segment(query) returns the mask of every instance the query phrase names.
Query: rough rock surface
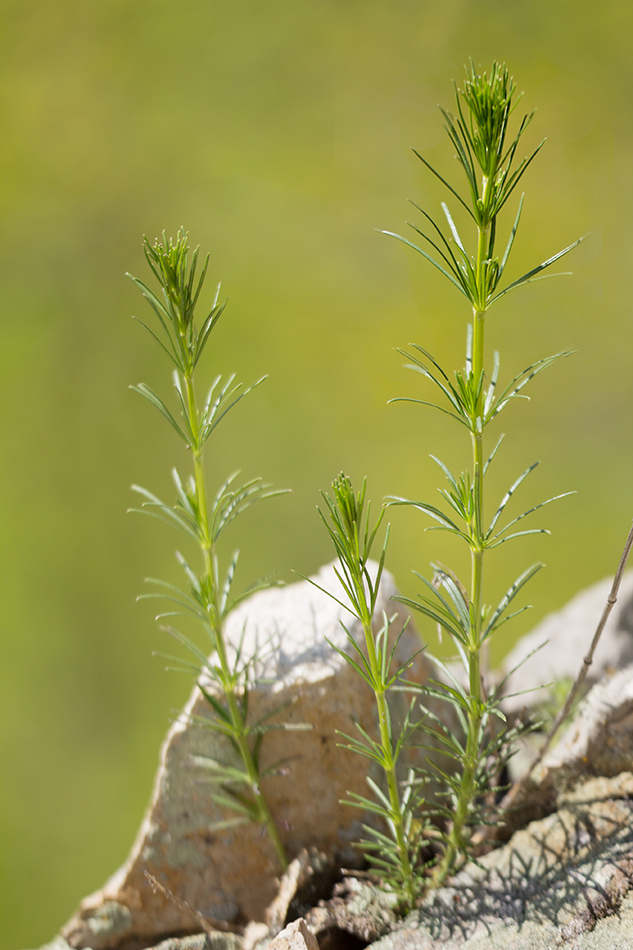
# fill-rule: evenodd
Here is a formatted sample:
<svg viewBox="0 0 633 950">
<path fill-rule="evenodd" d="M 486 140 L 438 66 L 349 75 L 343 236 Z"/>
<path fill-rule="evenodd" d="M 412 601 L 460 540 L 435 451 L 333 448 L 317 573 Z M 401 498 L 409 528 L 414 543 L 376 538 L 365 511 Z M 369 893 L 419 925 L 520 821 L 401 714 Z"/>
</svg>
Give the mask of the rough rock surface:
<svg viewBox="0 0 633 950">
<path fill-rule="evenodd" d="M 340 934 L 340 942 L 343 946 L 353 938 L 369 943 L 375 940 L 395 927 L 397 920 L 395 896 L 378 888 L 374 884 L 351 877 L 334 886 L 331 900 L 323 902 L 306 914 L 306 921 L 313 932 L 319 936 L 334 932 Z"/>
<path fill-rule="evenodd" d="M 360 815 L 339 805 L 341 789 L 363 791 L 363 773 L 354 757 L 336 747 L 335 729 L 350 730 L 350 716 L 371 729 L 374 717 L 372 698 L 359 692 L 359 680 L 324 640 L 345 645 L 340 620 L 351 620 L 336 603 L 305 582 L 257 595 L 232 616 L 229 633 L 236 644 L 243 633 L 246 650 L 262 650 L 257 674 L 265 680 L 251 694 L 257 716 L 288 701 L 285 719 L 316 726 L 311 732 L 273 732 L 268 753 L 270 761 L 290 755 L 286 775 L 270 780 L 268 791 L 275 811 L 286 820 L 281 831 L 292 854 L 298 854 L 283 879 L 277 897 L 273 854 L 256 828 L 219 832 L 210 827 L 222 816 L 214 810 L 192 757 L 225 755 L 210 731 L 192 724 L 192 716 L 206 715 L 206 705 L 196 692 L 166 738 L 152 802 L 129 860 L 103 890 L 89 898 L 61 936 L 41 950 L 136 950 L 140 946 L 163 950 L 275 950 L 278 933 L 295 916 L 305 918 L 307 938 L 298 922 L 283 949 L 314 950 L 314 933 L 324 948 L 334 936 L 337 949 L 370 944 L 372 950 L 608 950 L 633 950 L 633 573 L 626 576 L 590 673 L 602 677 L 585 698 L 559 744 L 552 749 L 518 799 L 508 831 L 517 829 L 508 843 L 466 868 L 393 930 L 393 911 L 371 884 L 351 878 L 336 886 L 333 898 L 319 905 L 319 896 L 327 890 L 332 856 L 349 866 L 355 858 L 349 844 L 357 836 Z M 507 662 L 506 669 L 549 636 L 551 643 L 521 668 L 510 688 L 526 689 L 549 677 L 575 676 L 603 608 L 611 582 L 606 581 L 581 594 L 522 641 Z M 395 613 L 392 578 L 386 575 L 379 607 Z M 245 923 L 249 918 L 266 922 L 250 924 L 243 936 L 213 928 L 222 922 Z M 414 652 L 419 642 L 410 630 L 401 643 L 402 654 Z M 147 869 L 174 897 L 153 890 L 144 876 Z M 421 682 L 431 671 L 423 656 L 418 658 L 415 675 Z M 323 569 L 316 581 L 323 586 L 335 587 L 331 569 Z"/>
<path fill-rule="evenodd" d="M 521 793 L 515 798 L 508 827 L 520 827 L 532 818 L 540 817 L 553 809 L 557 792 L 572 787 L 579 778 L 589 776 L 614 776 L 633 767 L 633 663 L 613 675 L 608 675 L 587 694 L 573 720 L 556 745 L 550 750 Z"/>
<path fill-rule="evenodd" d="M 311 933 L 303 919 L 300 918 L 291 923 L 276 936 L 269 945 L 269 950 L 319 950 L 319 945 L 315 936 Z"/>
<path fill-rule="evenodd" d="M 266 790 L 273 814 L 279 817 L 281 835 L 291 857 L 310 845 L 351 865 L 358 858 L 351 845 L 359 836 L 362 814 L 338 802 L 344 792 L 366 793 L 366 776 L 355 755 L 337 746 L 337 729 L 350 733 L 352 719 L 372 733 L 376 727 L 373 695 L 325 639 L 345 649 L 346 639 L 341 620 L 357 638 L 363 634 L 346 610 L 307 581 L 260 592 L 240 606 L 228 619 L 227 638 L 235 648 L 241 639 L 244 655 L 259 655 L 255 671 L 256 684 L 250 692 L 250 710 L 254 721 L 280 707 L 286 707 L 278 718 L 294 725 L 311 724 L 311 731 L 274 730 L 266 735 L 263 750 L 263 766 L 285 759 L 284 772 L 267 780 Z M 200 931 L 200 916 L 215 926 L 261 919 L 275 891 L 275 856 L 270 844 L 258 827 L 248 826 L 219 830 L 213 826 L 227 817 L 213 803 L 204 780 L 207 773 L 194 765 L 196 756 L 230 762 L 232 752 L 227 743 L 195 719 L 208 716 L 208 705 L 197 688 L 169 732 L 161 753 L 153 797 L 128 861 L 99 892 L 87 898 L 62 933 L 72 947 L 108 950 L 139 939 L 146 947 L 154 937 Z M 384 573 L 376 616 L 379 624 L 383 610 L 398 617 L 391 626 L 394 638 L 400 632 L 407 613 L 389 598 L 396 592 L 391 575 Z M 410 625 L 398 644 L 396 663 L 419 651 L 420 641 Z M 316 576 L 316 583 L 346 598 L 330 566 Z M 430 663 L 420 653 L 409 676 L 423 682 L 430 672 Z M 404 693 L 394 693 L 392 715 L 397 722 L 410 702 Z M 163 890 L 152 888 L 145 873 L 151 873 Z"/>
<path fill-rule="evenodd" d="M 581 774 L 614 776 L 623 771 L 630 770 L 633 764 L 633 663 L 613 675 L 607 676 L 589 692 L 578 711 L 577 715 L 558 743 L 547 755 L 541 769 L 541 773 L 553 775 L 558 773 L 557 784 L 561 785 L 561 773 L 564 773 L 567 786 Z"/>
<path fill-rule="evenodd" d="M 587 779 L 558 794 L 555 812 L 517 832 L 505 846 L 466 866 L 447 886 L 427 897 L 421 907 L 377 941 L 374 927 L 361 934 L 358 929 L 361 920 L 376 918 L 379 933 L 393 926 L 393 919 L 373 886 L 351 879 L 348 901 L 329 901 L 329 907 L 318 907 L 273 938 L 257 945 L 272 950 L 312 950 L 325 945 L 332 928 L 338 929 L 338 948 L 359 947 L 369 943 L 370 950 L 526 950 L 630 950 L 633 946 L 633 774 L 626 772 L 612 778 L 596 777 Z M 199 935 L 159 941 L 151 950 L 240 950 L 243 939 L 233 934 Z M 42 950 L 69 950 L 67 942 L 60 939 Z M 314 935 L 326 940 L 319 944 Z"/>
<path fill-rule="evenodd" d="M 544 703 L 549 694 L 543 685 L 567 677 L 576 678 L 583 658 L 588 650 L 613 582 L 612 578 L 598 583 L 577 595 L 558 612 L 550 614 L 531 632 L 521 639 L 504 661 L 505 674 L 518 667 L 508 680 L 505 691 L 508 697 L 504 702 L 505 712 L 519 712 L 524 705 L 528 708 Z M 587 685 L 593 685 L 606 674 L 633 662 L 633 570 L 623 577 L 617 601 L 612 610 L 600 640 L 586 679 Z"/>
<path fill-rule="evenodd" d="M 171 938 L 161 941 L 149 950 L 241 950 L 243 942 L 241 936 L 231 933 L 217 933 L 212 934 L 200 933 L 177 938 Z M 40 948 L 40 950 L 74 950 L 63 937 L 59 936 L 53 941 Z"/>
<path fill-rule="evenodd" d="M 614 778 L 590 778 L 559 797 L 556 812 L 516 833 L 508 844 L 463 869 L 448 886 L 428 897 L 419 911 L 413 913 L 395 930 L 372 945 L 372 950 L 484 950 L 552 950 L 556 948 L 628 950 L 633 946 L 632 894 L 633 880 L 633 773 L 623 773 Z"/>
</svg>

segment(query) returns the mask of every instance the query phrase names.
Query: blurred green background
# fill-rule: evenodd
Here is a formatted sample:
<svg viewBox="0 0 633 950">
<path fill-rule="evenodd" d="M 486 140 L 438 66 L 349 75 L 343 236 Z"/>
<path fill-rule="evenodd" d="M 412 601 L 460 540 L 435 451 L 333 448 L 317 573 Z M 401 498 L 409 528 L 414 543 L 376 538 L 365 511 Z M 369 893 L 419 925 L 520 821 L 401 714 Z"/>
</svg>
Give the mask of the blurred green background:
<svg viewBox="0 0 633 950">
<path fill-rule="evenodd" d="M 525 179 L 526 206 L 512 270 L 515 277 L 588 231 L 591 235 L 566 261 L 576 276 L 537 284 L 505 299 L 490 314 L 488 343 L 500 349 L 506 379 L 539 357 L 570 347 L 578 352 L 537 381 L 531 401 L 504 414 L 508 435 L 492 481 L 498 491 L 537 457 L 544 462 L 522 495 L 525 505 L 569 489 L 578 493 L 541 513 L 553 536 L 527 540 L 491 559 L 491 599 L 535 558 L 549 563 L 529 592 L 535 607 L 495 648 L 498 662 L 512 639 L 579 590 L 615 569 L 631 517 L 632 328 L 630 283 L 633 209 L 633 7 L 618 0 L 507 3 L 496 0 L 224 0 L 71 0 L 1 0 L 0 273 L 1 514 L 0 950 L 34 947 L 52 937 L 83 895 L 98 887 L 126 856 L 148 799 L 161 738 L 192 685 L 151 654 L 167 646 L 148 605 L 134 602 L 145 575 L 177 578 L 173 552 L 179 538 L 148 519 L 127 515 L 132 481 L 168 495 L 170 467 L 181 460 L 175 435 L 127 385 L 143 380 L 168 395 L 171 384 L 163 357 L 130 315 L 150 315 L 124 271 L 147 277 L 140 238 L 183 225 L 212 257 L 210 286 L 221 279 L 230 303 L 207 358 L 208 373 L 236 371 L 246 382 L 268 372 L 270 379 L 240 407 L 217 442 L 219 478 L 236 467 L 294 491 L 249 513 L 230 540 L 243 548 L 243 582 L 272 571 L 291 581 L 291 568 L 309 574 L 332 556 L 315 511 L 319 493 L 343 467 L 356 480 L 367 474 L 373 499 L 392 493 L 431 499 L 440 480 L 429 451 L 457 466 L 470 454 L 466 438 L 430 411 L 407 404 L 386 407 L 388 397 L 417 391 L 394 347 L 419 341 L 450 366 L 462 365 L 465 313 L 461 299 L 423 261 L 374 229 L 404 230 L 409 196 L 435 212 L 443 195 L 408 148 L 411 144 L 455 178 L 457 167 L 445 142 L 437 102 L 452 108 L 452 84 L 469 55 L 485 67 L 496 57 L 507 62 L 530 109 L 539 106 L 526 146 L 547 135 L 547 145 Z M 404 592 L 416 592 L 412 569 L 424 571 L 433 557 L 460 567 L 463 556 L 412 512 L 394 511 L 389 564 Z"/>
</svg>

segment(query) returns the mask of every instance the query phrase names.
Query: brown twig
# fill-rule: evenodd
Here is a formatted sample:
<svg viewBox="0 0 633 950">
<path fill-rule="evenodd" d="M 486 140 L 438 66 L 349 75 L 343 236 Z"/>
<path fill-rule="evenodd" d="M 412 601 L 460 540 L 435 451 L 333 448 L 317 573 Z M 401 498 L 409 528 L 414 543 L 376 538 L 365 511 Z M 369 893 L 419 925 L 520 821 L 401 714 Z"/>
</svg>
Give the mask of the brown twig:
<svg viewBox="0 0 633 950">
<path fill-rule="evenodd" d="M 632 525 L 604 608 L 595 632 L 588 652 L 584 658 L 578 675 L 554 721 L 539 752 L 532 762 L 524 776 L 519 780 L 507 794 L 500 805 L 504 812 L 515 800 L 529 779 L 535 768 L 541 763 L 551 744 L 561 724 L 568 716 L 573 703 L 586 677 L 600 638 L 612 609 L 616 601 L 623 573 L 631 550 L 633 546 L 633 525 Z"/>
<path fill-rule="evenodd" d="M 214 927 L 206 917 L 194 908 L 185 900 L 178 897 L 168 888 L 162 884 L 151 874 L 146 870 L 144 873 L 153 890 L 161 893 L 171 902 L 180 909 L 184 910 L 193 915 L 207 935 L 212 936 L 217 933 L 218 930 L 229 931 L 230 927 L 223 921 L 214 920 Z"/>
</svg>

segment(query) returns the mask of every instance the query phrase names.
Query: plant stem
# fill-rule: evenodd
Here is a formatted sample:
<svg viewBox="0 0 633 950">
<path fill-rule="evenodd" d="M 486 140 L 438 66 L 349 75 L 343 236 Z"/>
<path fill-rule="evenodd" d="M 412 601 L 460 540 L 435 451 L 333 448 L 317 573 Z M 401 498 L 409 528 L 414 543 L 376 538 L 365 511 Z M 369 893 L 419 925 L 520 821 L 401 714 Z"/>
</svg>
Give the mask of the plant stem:
<svg viewBox="0 0 633 950">
<path fill-rule="evenodd" d="M 200 439 L 198 416 L 192 371 L 184 373 L 189 420 L 192 437 L 192 450 L 197 501 L 206 586 L 209 593 L 212 616 L 210 620 L 214 635 L 215 647 L 222 675 L 222 680 L 233 728 L 233 737 L 248 776 L 248 784 L 254 798 L 259 816 L 273 845 L 283 871 L 288 867 L 288 858 L 265 796 L 261 788 L 261 781 L 258 768 L 253 756 L 248 737 L 249 729 L 241 710 L 236 688 L 236 676 L 230 665 L 224 636 L 222 610 L 218 595 L 219 587 L 209 518 L 203 455 Z"/>
<path fill-rule="evenodd" d="M 433 504 L 394 498 L 394 504 L 409 504 L 430 516 L 440 528 L 468 543 L 471 560 L 470 591 L 450 572 L 435 564 L 433 582 L 422 579 L 434 597 L 420 595 L 418 600 L 399 598 L 445 630 L 456 644 L 465 668 L 465 682 L 457 679 L 444 691 L 463 727 L 457 737 L 446 724 L 442 738 L 452 771 L 435 769 L 447 782 L 445 802 L 438 805 L 437 812 L 442 818 L 441 849 L 430 886 L 440 886 L 458 861 L 464 859 L 471 844 L 472 826 L 485 817 L 494 800 L 496 771 L 509 755 L 516 735 L 514 728 L 493 727 L 500 701 L 499 690 L 487 690 L 489 637 L 515 613 L 508 612 L 513 599 L 541 565 L 533 565 L 508 588 L 495 610 L 488 611 L 483 598 L 485 550 L 526 534 L 540 533 L 543 529 L 506 531 L 553 498 L 496 527 L 516 489 L 536 466 L 529 467 L 505 493 L 487 528 L 484 519 L 484 429 L 555 356 L 537 362 L 513 380 L 499 396 L 495 394 L 499 365 L 498 357 L 485 392 L 484 328 L 488 308 L 510 291 L 529 282 L 580 243 L 575 242 L 503 287 L 504 274 L 521 216 L 522 198 L 502 257 L 495 253 L 497 218 L 541 146 L 512 168 L 519 141 L 532 116 L 525 115 L 511 143 L 505 140 L 516 86 L 504 65 L 494 62 L 490 74 L 478 71 L 471 60 L 463 88 L 456 88 L 457 114 L 442 110 L 446 128 L 468 182 L 466 200 L 423 157 L 421 161 L 468 210 L 477 230 L 474 254 L 460 235 L 446 203 L 442 205 L 450 234 L 420 208 L 432 232 L 413 228 L 426 242 L 422 247 L 399 235 L 393 235 L 426 258 L 469 301 L 472 308 L 465 372 L 456 371 L 455 381 L 423 347 L 415 346 L 415 354 L 402 351 L 410 360 L 411 368 L 422 373 L 442 394 L 439 403 L 413 399 L 438 409 L 465 425 L 471 434 L 472 468 L 456 476 L 438 460 L 449 484 L 441 493 L 452 509 L 448 515 Z M 486 759 L 498 764 L 486 770 Z M 436 728 L 420 727 L 437 736 Z"/>
<path fill-rule="evenodd" d="M 387 781 L 390 805 L 390 814 L 399 855 L 403 887 L 406 893 L 409 910 L 414 906 L 417 892 L 414 874 L 411 864 L 404 825 L 404 818 L 400 798 L 396 766 L 396 760 L 394 756 L 389 714 L 384 685 L 376 680 L 373 684 L 378 714 L 383 760 L 383 768 Z M 363 622 L 365 641 L 372 670 L 380 670 L 380 662 L 377 658 L 371 619 Z"/>
<path fill-rule="evenodd" d="M 157 395 L 145 383 L 132 387 L 157 408 L 182 439 L 193 458 L 193 475 L 184 483 L 174 471 L 178 500 L 176 506 L 168 506 L 142 488 L 135 487 L 146 499 L 141 509 L 148 507 L 163 520 L 178 527 L 187 536 L 196 538 L 202 558 L 202 569 L 195 571 L 180 557 L 188 582 L 188 593 L 158 580 L 160 595 L 178 605 L 178 611 L 160 614 L 158 619 L 183 612 L 202 622 L 212 644 L 211 658 L 172 626 L 165 629 L 196 656 L 200 676 L 197 683 L 214 711 L 207 723 L 231 748 L 233 763 L 223 763 L 210 759 L 203 764 L 216 773 L 213 782 L 221 786 L 221 791 L 211 795 L 221 807 L 234 808 L 238 822 L 251 821 L 261 824 L 269 836 L 282 869 L 287 868 L 288 858 L 262 789 L 259 752 L 264 733 L 269 729 L 264 719 L 254 723 L 248 713 L 248 693 L 255 656 L 245 659 L 225 641 L 224 624 L 229 613 L 243 597 L 231 600 L 230 593 L 238 553 L 232 559 L 225 580 L 221 580 L 216 545 L 226 526 L 241 512 L 256 501 L 275 494 L 257 478 L 235 489 L 232 476 L 222 487 L 215 500 L 207 498 L 204 464 L 204 447 L 217 424 L 245 395 L 232 376 L 218 389 L 221 377 L 213 383 L 206 403 L 198 408 L 194 383 L 195 370 L 210 335 L 225 307 L 216 301 L 200 327 L 195 324 L 194 313 L 207 270 L 208 254 L 196 284 L 197 247 L 190 263 L 187 233 L 180 229 L 175 240 L 164 235 L 152 245 L 145 239 L 145 256 L 163 291 L 159 297 L 139 279 L 132 277 L 148 301 L 160 323 L 159 333 L 145 326 L 176 368 L 175 385 L 178 395 L 180 422 Z M 211 680 L 216 696 L 205 690 L 204 672 Z M 250 589 L 262 589 L 267 584 L 259 584 Z"/>
<path fill-rule="evenodd" d="M 481 306 L 473 309 L 472 386 L 478 392 L 471 427 L 473 466 L 473 508 L 471 529 L 471 569 L 470 638 L 467 648 L 469 689 L 467 742 L 460 788 L 455 808 L 455 813 L 442 858 L 433 875 L 433 887 L 440 887 L 451 872 L 457 856 L 465 850 L 464 830 L 467 824 L 476 787 L 476 776 L 479 758 L 483 713 L 482 690 L 482 651 L 481 636 L 484 542 L 483 515 L 483 386 L 485 307 L 485 283 L 484 264 L 487 246 L 487 229 L 480 227 L 478 233 L 476 272 L 478 276 Z M 486 182 L 484 178 L 484 196 Z"/>
</svg>

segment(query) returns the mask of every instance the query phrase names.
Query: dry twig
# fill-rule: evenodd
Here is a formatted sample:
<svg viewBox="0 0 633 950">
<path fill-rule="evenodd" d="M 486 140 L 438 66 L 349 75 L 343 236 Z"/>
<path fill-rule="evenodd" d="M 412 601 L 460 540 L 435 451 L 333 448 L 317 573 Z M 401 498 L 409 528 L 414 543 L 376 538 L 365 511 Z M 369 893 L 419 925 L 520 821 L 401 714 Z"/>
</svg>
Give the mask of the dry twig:
<svg viewBox="0 0 633 950">
<path fill-rule="evenodd" d="M 501 804 L 502 811 L 507 811 L 525 786 L 537 766 L 541 763 L 551 744 L 561 724 L 567 717 L 575 699 L 586 677 L 599 641 L 611 611 L 616 602 L 623 574 L 633 543 L 633 525 L 632 525 L 603 611 L 595 632 L 588 652 L 584 658 L 578 675 L 554 721 L 539 752 L 524 775 L 507 794 Z"/>
<path fill-rule="evenodd" d="M 145 870 L 145 876 L 149 882 L 153 890 L 161 893 L 171 902 L 180 909 L 184 910 L 194 916 L 206 934 L 210 936 L 214 935 L 219 930 L 225 931 L 230 931 L 231 928 L 223 921 L 214 920 L 214 925 L 212 926 L 208 919 L 193 907 L 185 900 L 178 897 L 168 888 L 162 884 L 151 874 Z"/>
</svg>

